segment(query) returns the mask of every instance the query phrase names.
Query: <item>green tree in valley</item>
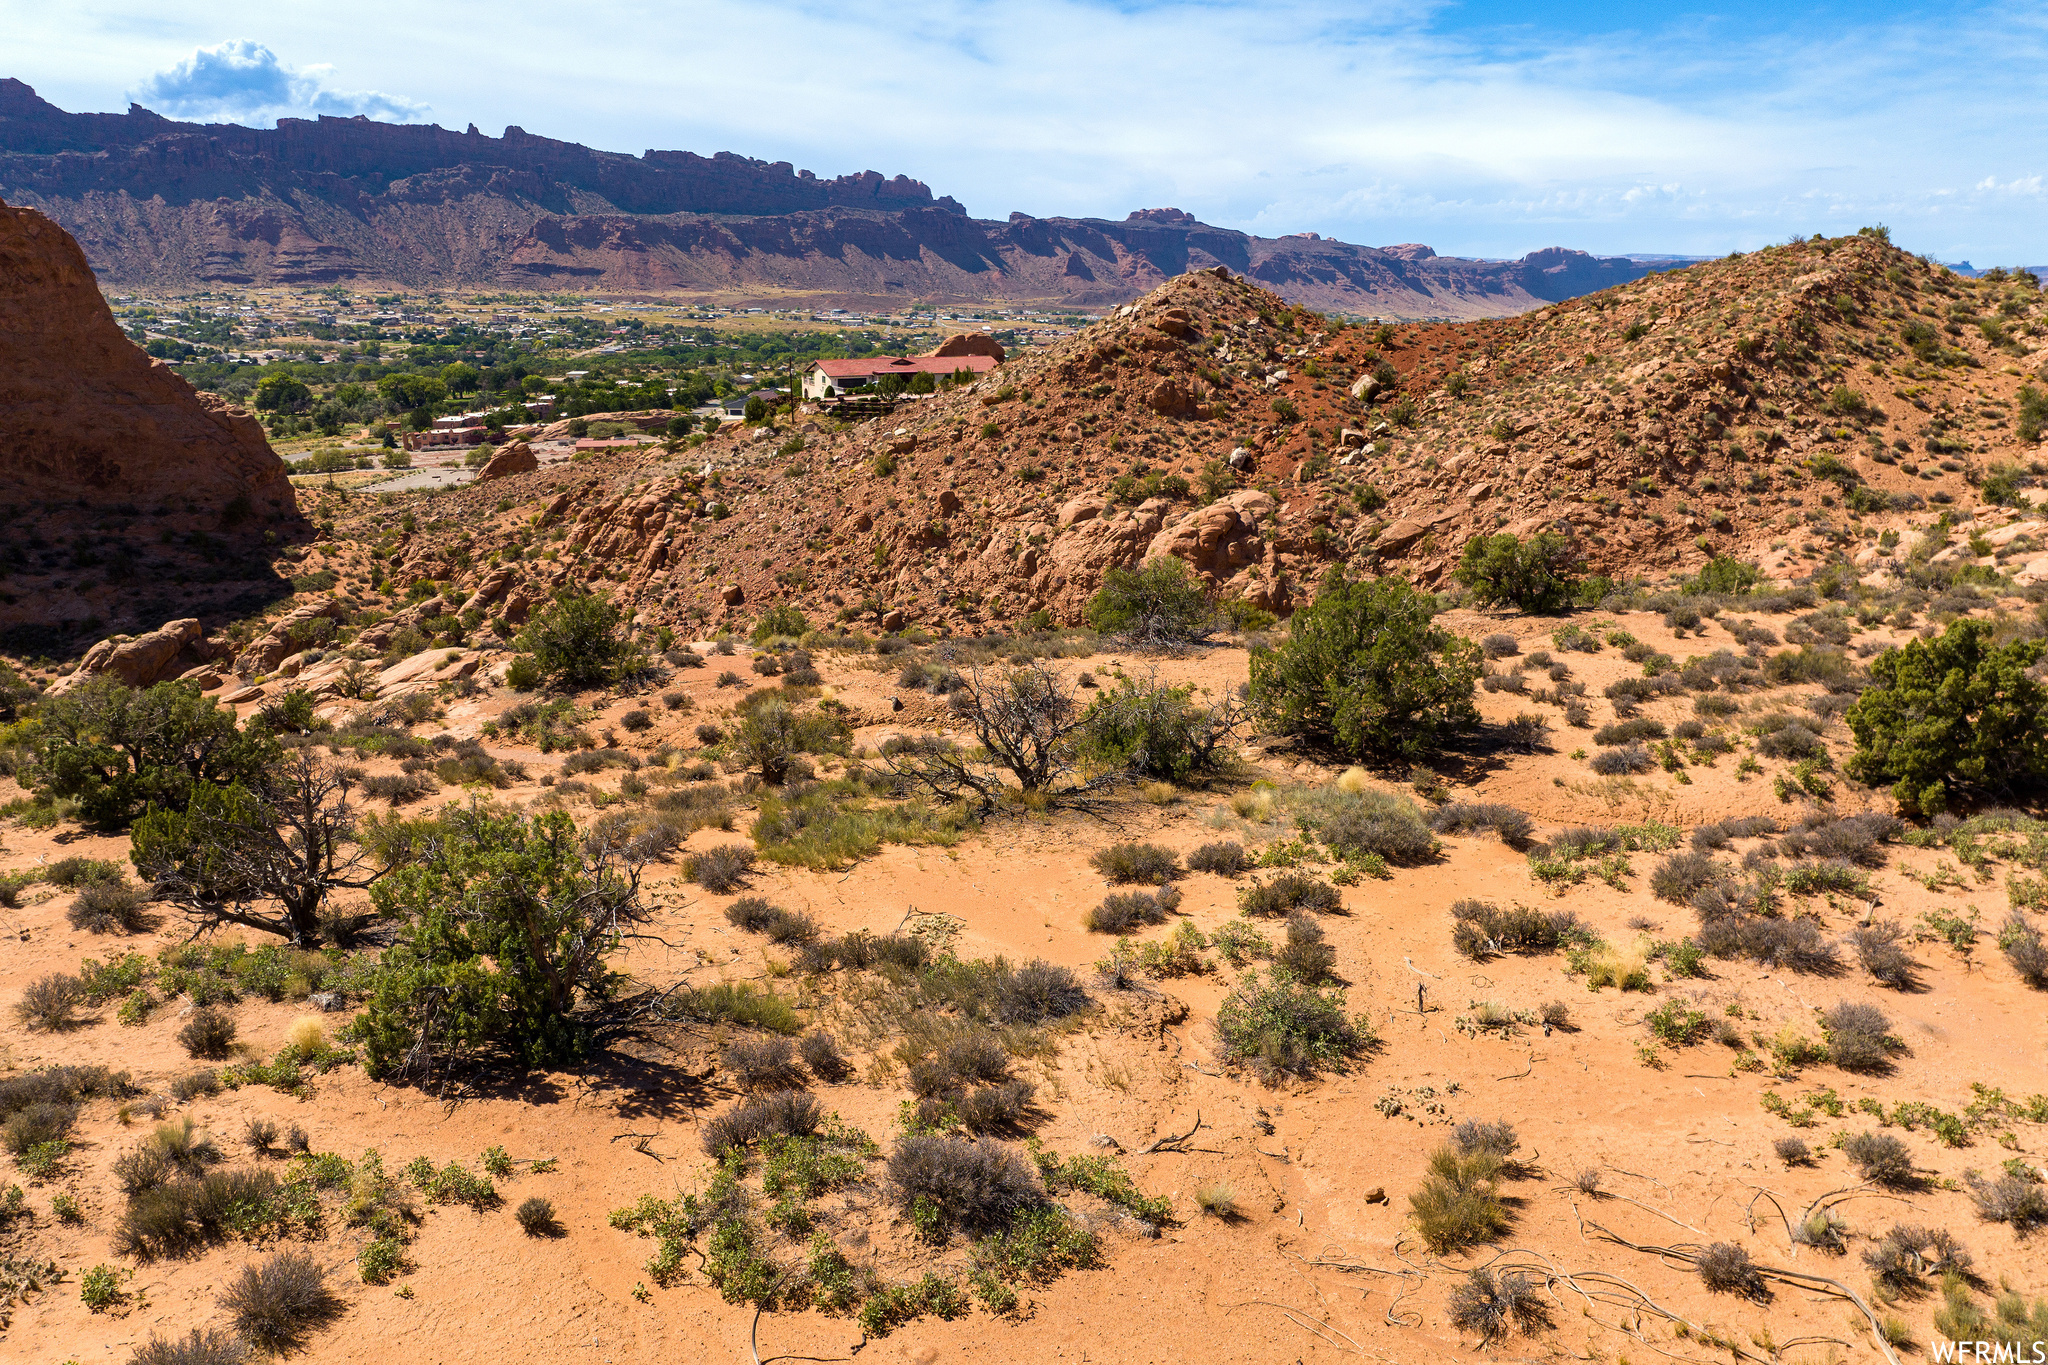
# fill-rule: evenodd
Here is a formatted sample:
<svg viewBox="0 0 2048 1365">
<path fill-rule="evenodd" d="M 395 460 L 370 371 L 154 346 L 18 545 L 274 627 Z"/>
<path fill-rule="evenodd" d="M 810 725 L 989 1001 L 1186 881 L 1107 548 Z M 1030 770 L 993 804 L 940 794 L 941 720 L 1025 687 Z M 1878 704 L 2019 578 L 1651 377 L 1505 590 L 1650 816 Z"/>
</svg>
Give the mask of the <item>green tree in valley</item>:
<svg viewBox="0 0 2048 1365">
<path fill-rule="evenodd" d="M 1327 741 L 1345 753 L 1386 759 L 1419 757 L 1440 748 L 1453 734 L 1478 722 L 1472 694 L 1481 670 L 1479 647 L 1434 624 L 1436 600 L 1391 577 L 1353 583 L 1335 572 L 1312 604 L 1293 615 L 1287 640 L 1278 647 L 1255 653 L 1250 661 L 1250 701 L 1262 720 L 1275 731 Z"/>
<path fill-rule="evenodd" d="M 2010 796 L 2048 782 L 2048 691 L 2029 674 L 2048 648 L 2041 640 L 2014 640 L 1995 646 L 1996 627 L 1988 621 L 1965 619 L 1953 622 L 1941 636 L 1880 653 L 1868 666 L 1873 683 L 1844 716 L 1858 747 L 1845 768 L 1858 781 L 1890 785 L 1895 800 L 1906 813 L 1937 814 L 1961 794 L 1979 792 Z"/>
</svg>

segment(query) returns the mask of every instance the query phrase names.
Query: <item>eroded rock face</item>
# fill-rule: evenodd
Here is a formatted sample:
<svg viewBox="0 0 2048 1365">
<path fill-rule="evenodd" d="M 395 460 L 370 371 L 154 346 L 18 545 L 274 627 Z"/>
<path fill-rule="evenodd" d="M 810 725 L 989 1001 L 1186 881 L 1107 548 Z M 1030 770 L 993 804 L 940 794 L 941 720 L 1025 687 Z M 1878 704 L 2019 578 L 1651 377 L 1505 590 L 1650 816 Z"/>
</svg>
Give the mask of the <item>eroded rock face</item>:
<svg viewBox="0 0 2048 1365">
<path fill-rule="evenodd" d="M 175 371 L 145 354 L 119 330 L 79 246 L 65 230 L 36 210 L 0 205 L 0 501 L 21 504 L 68 502 L 156 504 L 224 511 L 246 498 L 248 513 L 264 519 L 297 514 L 285 468 L 252 417 L 212 396 L 198 395 Z"/>
</svg>

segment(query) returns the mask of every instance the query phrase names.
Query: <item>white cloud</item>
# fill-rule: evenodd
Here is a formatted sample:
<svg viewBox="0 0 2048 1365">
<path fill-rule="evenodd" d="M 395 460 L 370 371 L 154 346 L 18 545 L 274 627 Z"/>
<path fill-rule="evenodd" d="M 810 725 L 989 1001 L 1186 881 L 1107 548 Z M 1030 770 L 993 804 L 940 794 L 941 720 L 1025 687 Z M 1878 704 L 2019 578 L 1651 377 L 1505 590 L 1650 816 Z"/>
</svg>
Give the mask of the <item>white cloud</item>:
<svg viewBox="0 0 2048 1365">
<path fill-rule="evenodd" d="M 2015 0 L 1964 0 L 1935 14 L 1881 1 L 1853 23 L 1743 7 L 1743 17 L 1661 19 L 1655 7 L 1628 12 L 1620 31 L 1458 27 L 1461 7 L 1437 0 L 899 0 L 888 7 L 799 5 L 795 0 L 585 0 L 574 14 L 531 2 L 357 0 L 344 15 L 264 0 L 219 0 L 189 19 L 154 0 L 51 0 L 18 16 L 13 71 L 68 108 L 108 108 L 99 71 L 152 71 L 225 31 L 264 39 L 207 49 L 150 82 L 141 102 L 189 118 L 336 112 L 417 118 L 419 108 L 395 96 L 340 94 L 333 86 L 364 84 L 432 99 L 454 126 L 518 124 L 540 135 L 628 152 L 657 146 L 789 160 L 827 176 L 869 168 L 916 177 L 977 213 L 1108 216 L 1170 203 L 1214 223 L 1274 234 L 1309 229 L 1363 243 L 1426 240 L 1442 251 L 1500 257 L 1547 245 L 1710 253 L 1883 219 L 1913 249 L 1980 260 L 2048 260 L 2036 177 L 2048 172 L 2048 125 L 2013 113 L 2048 106 L 2048 18 Z M 272 52 L 317 54 L 357 79 L 284 65 Z"/>
<path fill-rule="evenodd" d="M 374 91 L 347 93 L 324 89 L 323 80 L 333 68 L 322 64 L 295 71 L 283 65 L 271 49 L 249 40 L 234 40 L 196 51 L 192 57 L 154 76 L 137 91 L 136 100 L 170 117 L 202 121 L 271 122 L 278 117 L 325 114 L 341 116 L 365 115 L 385 121 L 419 121 L 427 111 L 424 105 Z"/>
</svg>

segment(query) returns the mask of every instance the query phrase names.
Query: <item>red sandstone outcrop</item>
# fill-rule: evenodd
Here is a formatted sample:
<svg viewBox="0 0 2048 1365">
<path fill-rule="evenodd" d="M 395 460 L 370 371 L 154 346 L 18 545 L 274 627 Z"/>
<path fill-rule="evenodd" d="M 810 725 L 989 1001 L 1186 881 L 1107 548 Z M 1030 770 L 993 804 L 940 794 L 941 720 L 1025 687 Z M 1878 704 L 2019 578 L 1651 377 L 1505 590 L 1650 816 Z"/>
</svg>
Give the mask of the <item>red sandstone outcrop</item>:
<svg viewBox="0 0 2048 1365">
<path fill-rule="evenodd" d="M 295 514 L 295 501 L 283 465 L 253 418 L 211 396 L 200 396 L 173 370 L 143 353 L 119 330 L 77 243 L 62 228 L 36 210 L 0 205 L 0 502 L 162 503 L 225 510 L 243 498 L 249 511 L 266 518 Z"/>
<path fill-rule="evenodd" d="M 940 358 L 979 355 L 990 357 L 1000 363 L 1007 357 L 1003 347 L 990 336 L 978 333 L 962 333 L 951 336 L 930 352 L 931 356 Z"/>
<path fill-rule="evenodd" d="M 70 690 L 99 675 L 112 675 L 131 687 L 146 687 L 165 678 L 176 676 L 211 653 L 202 648 L 202 624 L 195 618 L 168 622 L 158 629 L 135 637 L 115 636 L 100 641 L 85 654 L 74 671 L 49 688 L 52 695 Z"/>
<path fill-rule="evenodd" d="M 538 469 L 538 460 L 527 443 L 522 441 L 512 443 L 497 451 L 478 473 L 478 481 L 484 481 Z"/>
</svg>

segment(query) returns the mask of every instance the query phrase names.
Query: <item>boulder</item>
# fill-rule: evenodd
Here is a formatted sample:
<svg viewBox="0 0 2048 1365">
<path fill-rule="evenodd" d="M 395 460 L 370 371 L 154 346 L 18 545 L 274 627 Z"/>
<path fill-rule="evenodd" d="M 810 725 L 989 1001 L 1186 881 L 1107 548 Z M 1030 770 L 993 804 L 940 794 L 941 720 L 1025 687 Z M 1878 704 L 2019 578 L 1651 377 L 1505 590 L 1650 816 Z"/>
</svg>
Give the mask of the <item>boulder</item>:
<svg viewBox="0 0 2048 1365">
<path fill-rule="evenodd" d="M 1155 384 L 1146 397 L 1147 406 L 1161 415 L 1172 416 L 1186 411 L 1192 403 L 1192 395 L 1173 379 L 1161 379 Z"/>
<path fill-rule="evenodd" d="M 1383 556 L 1398 557 L 1422 540 L 1429 532 L 1429 526 L 1411 519 L 1404 518 L 1385 528 L 1373 546 Z"/>
<path fill-rule="evenodd" d="M 728 583 L 721 586 L 720 591 L 721 601 L 728 606 L 737 606 L 743 604 L 746 600 L 743 588 L 738 583 Z"/>
<path fill-rule="evenodd" d="M 234 674 L 244 678 L 269 673 L 290 654 L 297 652 L 289 639 L 295 627 L 320 617 L 342 620 L 347 616 L 350 607 L 339 599 L 327 598 L 296 608 L 277 620 L 265 634 L 250 645 L 234 662 Z"/>
<path fill-rule="evenodd" d="M 441 646 L 422 651 L 383 670 L 377 677 L 376 694 L 379 699 L 389 699 L 473 674 L 480 663 L 479 656 Z"/>
<path fill-rule="evenodd" d="M 538 469 L 539 461 L 525 441 L 511 443 L 497 451 L 478 473 L 478 481 L 485 481 Z"/>
<path fill-rule="evenodd" d="M 949 337 L 929 354 L 933 357 L 942 358 L 978 355 L 990 357 L 1000 363 L 1006 356 L 1004 348 L 991 337 L 985 334 L 973 333 L 960 333 Z"/>
<path fill-rule="evenodd" d="M 1367 374 L 1362 376 L 1349 387 L 1350 397 L 1363 401 L 1370 402 L 1372 398 L 1383 386 L 1375 375 Z"/>
<path fill-rule="evenodd" d="M 961 512 L 963 505 L 962 501 L 956 492 L 950 488 L 941 491 L 938 496 L 937 501 L 941 514 L 949 516 Z"/>
<path fill-rule="evenodd" d="M 1100 516 L 1107 509 L 1107 503 L 1102 498 L 1084 495 L 1075 498 L 1062 505 L 1056 515 L 1056 525 L 1063 529 Z"/>
<path fill-rule="evenodd" d="M 201 638 L 203 631 L 197 618 L 169 622 L 154 631 L 132 638 L 113 637 L 98 642 L 89 650 L 72 673 L 58 680 L 49 690 L 53 696 L 69 690 L 96 676 L 111 675 L 131 687 L 146 687 L 175 673 L 173 666 L 181 652 Z"/>
<path fill-rule="evenodd" d="M 880 628 L 887 632 L 900 631 L 908 623 L 904 611 L 893 609 L 884 613 L 880 619 Z"/>
</svg>

